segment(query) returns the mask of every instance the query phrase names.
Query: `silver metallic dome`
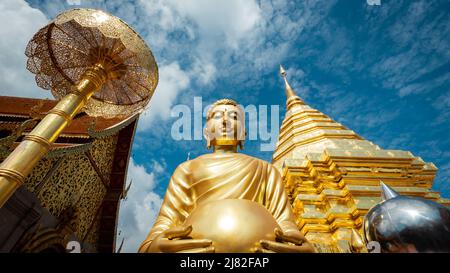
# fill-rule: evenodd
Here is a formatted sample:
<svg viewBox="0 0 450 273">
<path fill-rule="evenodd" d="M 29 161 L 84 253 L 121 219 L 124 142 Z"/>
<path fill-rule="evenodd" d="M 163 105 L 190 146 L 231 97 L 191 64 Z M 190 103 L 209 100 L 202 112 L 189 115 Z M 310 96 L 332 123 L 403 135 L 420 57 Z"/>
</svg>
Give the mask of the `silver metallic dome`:
<svg viewBox="0 0 450 273">
<path fill-rule="evenodd" d="M 365 218 L 364 223 L 364 235 L 367 242 L 376 241 L 380 244 L 381 252 L 450 252 L 450 211 L 447 207 L 432 201 L 420 198 L 401 196 L 389 187 L 382 183 L 382 198 L 386 200 L 370 209 Z"/>
</svg>

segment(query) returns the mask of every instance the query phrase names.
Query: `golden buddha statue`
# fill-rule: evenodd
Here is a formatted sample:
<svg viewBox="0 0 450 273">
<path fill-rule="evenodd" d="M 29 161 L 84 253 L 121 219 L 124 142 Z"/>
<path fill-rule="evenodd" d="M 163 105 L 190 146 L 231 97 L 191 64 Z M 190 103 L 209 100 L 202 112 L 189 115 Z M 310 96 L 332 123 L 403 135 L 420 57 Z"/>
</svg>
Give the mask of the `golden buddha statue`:
<svg viewBox="0 0 450 273">
<path fill-rule="evenodd" d="M 314 248 L 306 240 L 296 226 L 289 201 L 279 172 L 268 162 L 243 154 L 237 153 L 238 145 L 242 149 L 246 133 L 244 113 L 235 101 L 228 99 L 222 99 L 213 104 L 207 114 L 207 122 L 204 132 L 208 147 L 213 147 L 214 152 L 206 154 L 180 164 L 171 177 L 159 214 L 153 227 L 139 248 L 139 252 L 178 252 L 201 253 L 226 252 L 314 252 Z M 237 234 L 250 237 L 249 240 L 257 240 L 252 247 L 219 248 L 227 244 L 239 244 L 240 240 L 235 240 Z M 201 229 L 214 238 L 199 237 L 196 228 Z M 219 228 L 215 220 L 225 224 L 225 228 Z M 213 241 L 218 238 L 226 241 L 219 244 Z M 211 219 L 191 219 L 191 214 L 195 214 L 193 218 L 206 217 Z M 252 214 L 261 215 L 261 221 L 255 218 Z M 235 202 L 238 199 L 252 202 Z M 272 236 L 265 231 L 269 228 Z M 230 228 L 230 223 L 234 223 L 234 228 Z M 269 213 L 261 212 L 261 208 Z"/>
</svg>

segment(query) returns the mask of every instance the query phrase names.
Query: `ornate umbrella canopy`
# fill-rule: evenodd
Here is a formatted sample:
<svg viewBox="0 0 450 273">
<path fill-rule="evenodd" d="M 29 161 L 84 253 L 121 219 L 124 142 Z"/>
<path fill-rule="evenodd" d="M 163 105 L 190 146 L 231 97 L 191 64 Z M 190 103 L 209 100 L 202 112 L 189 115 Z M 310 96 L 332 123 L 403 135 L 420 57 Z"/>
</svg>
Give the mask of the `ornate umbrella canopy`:
<svg viewBox="0 0 450 273">
<path fill-rule="evenodd" d="M 158 71 L 156 62 L 149 48 L 140 36 L 124 22 L 118 18 L 100 10 L 86 9 L 73 9 L 60 14 L 51 22 L 36 33 L 26 48 L 26 55 L 28 56 L 27 69 L 36 75 L 36 81 L 39 87 L 50 90 L 55 98 L 60 99 L 73 91 L 74 86 L 88 69 L 99 63 L 103 66 L 107 74 L 107 80 L 100 90 L 94 93 L 85 106 L 83 111 L 92 116 L 101 116 L 106 117 L 127 116 L 143 109 L 149 102 L 157 85 L 158 79 Z"/>
</svg>

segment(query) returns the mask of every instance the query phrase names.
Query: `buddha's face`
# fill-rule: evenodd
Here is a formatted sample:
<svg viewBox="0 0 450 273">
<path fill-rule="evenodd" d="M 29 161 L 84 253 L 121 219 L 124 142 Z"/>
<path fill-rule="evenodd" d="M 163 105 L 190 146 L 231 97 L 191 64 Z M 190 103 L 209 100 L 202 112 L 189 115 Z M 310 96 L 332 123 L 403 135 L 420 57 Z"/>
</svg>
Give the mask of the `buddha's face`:
<svg viewBox="0 0 450 273">
<path fill-rule="evenodd" d="M 219 105 L 215 106 L 211 109 L 207 118 L 207 122 L 205 130 L 205 137 L 210 140 L 213 144 L 218 140 L 226 140 L 243 141 L 245 138 L 245 123 L 244 114 L 240 107 L 233 105 L 227 105 Z"/>
</svg>

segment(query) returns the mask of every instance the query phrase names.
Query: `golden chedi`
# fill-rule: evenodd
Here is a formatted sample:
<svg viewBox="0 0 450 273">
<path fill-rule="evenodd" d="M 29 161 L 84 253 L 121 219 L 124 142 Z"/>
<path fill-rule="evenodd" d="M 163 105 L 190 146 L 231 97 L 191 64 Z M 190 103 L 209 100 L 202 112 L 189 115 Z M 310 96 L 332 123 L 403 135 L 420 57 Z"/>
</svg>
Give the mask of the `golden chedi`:
<svg viewBox="0 0 450 273">
<path fill-rule="evenodd" d="M 253 201 L 240 199 L 227 199 L 209 202 L 194 209 L 185 222 L 185 226 L 192 226 L 192 231 L 190 236 L 195 239 L 209 238 L 212 242 L 215 252 L 222 253 L 243 253 L 254 252 L 259 245 L 260 240 L 266 240 L 275 241 L 276 237 L 274 232 L 275 228 L 279 228 L 279 226 L 271 214 L 261 205 Z"/>
<path fill-rule="evenodd" d="M 265 161 L 237 152 L 238 146 L 242 148 L 245 137 L 245 119 L 243 110 L 234 100 L 222 99 L 213 104 L 207 114 L 207 121 L 204 133 L 209 148 L 213 146 L 213 153 L 205 154 L 181 164 L 177 167 L 171 178 L 158 216 L 147 237 L 139 248 L 139 252 L 181 252 L 200 253 L 223 252 L 313 252 L 313 248 L 306 240 L 297 227 L 288 198 L 280 174 L 273 165 Z M 229 231 L 219 224 L 227 221 L 228 212 L 238 224 Z M 256 204 L 263 207 L 270 216 L 258 209 Z M 252 220 L 244 219 L 253 210 Z M 209 211 L 208 206 L 217 206 L 215 211 Z M 235 240 L 236 234 L 241 234 L 240 240 Z M 235 201 L 225 201 L 231 199 Z M 278 229 L 273 229 L 278 225 Z"/>
</svg>

